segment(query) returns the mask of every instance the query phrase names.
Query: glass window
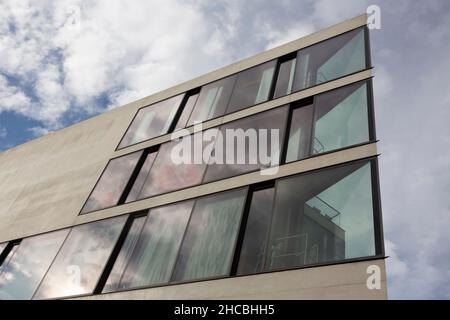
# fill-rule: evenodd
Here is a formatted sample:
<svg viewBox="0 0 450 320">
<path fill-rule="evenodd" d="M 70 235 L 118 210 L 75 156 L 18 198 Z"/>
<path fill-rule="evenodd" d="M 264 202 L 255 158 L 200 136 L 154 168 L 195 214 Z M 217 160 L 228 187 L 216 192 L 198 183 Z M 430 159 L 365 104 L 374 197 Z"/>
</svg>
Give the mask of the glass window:
<svg viewBox="0 0 450 320">
<path fill-rule="evenodd" d="M 64 229 L 58 231 L 31 237 L 24 239 L 17 248 L 17 250 L 8 263 L 9 264 L 5 264 L 0 274 L 0 300 L 12 299 L 17 300 L 31 299 L 35 291 L 57 253 L 68 233 L 70 229 Z"/>
<path fill-rule="evenodd" d="M 300 50 L 298 51 L 294 81 L 294 91 L 300 90 L 356 72 L 365 69 L 366 65 L 365 57 L 364 28 L 360 28 Z"/>
<path fill-rule="evenodd" d="M 121 279 L 120 289 L 166 283 L 169 282 L 177 255 L 194 203 L 194 201 L 187 201 L 172 205 L 164 206 L 150 210 L 146 223 L 122 280 Z"/>
<path fill-rule="evenodd" d="M 141 168 L 135 181 L 134 182 L 129 194 L 128 195 L 126 201 L 127 203 L 130 202 L 137 200 L 141 192 L 150 171 L 154 162 L 157 152 L 153 152 L 148 154 Z"/>
<path fill-rule="evenodd" d="M 307 157 L 310 155 L 310 147 L 311 133 L 313 114 L 313 105 L 309 105 L 294 109 L 292 113 L 291 124 L 287 149 L 286 158 L 286 162 L 288 162 Z"/>
<path fill-rule="evenodd" d="M 7 246 L 7 242 L 3 243 L 0 243 L 0 255 L 1 255 L 3 251 L 6 247 Z"/>
<path fill-rule="evenodd" d="M 315 124 L 314 137 L 314 144 L 311 152 L 314 154 L 337 149 L 364 142 L 369 141 L 368 112 L 367 87 L 366 83 L 357 83 L 352 85 L 318 95 L 315 99 L 315 115 L 314 120 Z"/>
<path fill-rule="evenodd" d="M 237 175 L 264 167 L 270 167 L 271 164 L 278 165 L 281 145 L 284 138 L 285 125 L 287 117 L 287 107 L 280 107 L 226 124 L 220 127 L 221 143 L 216 142 L 214 150 L 215 159 L 221 161 L 217 163 L 212 163 L 208 165 L 203 181 L 206 182 L 217 180 Z"/>
<path fill-rule="evenodd" d="M 265 255 L 267 244 L 267 236 L 269 231 L 272 213 L 275 188 L 273 187 L 255 191 L 252 194 L 251 202 L 243 241 L 241 249 L 239 262 L 237 272 L 238 275 L 257 273 L 263 271 Z"/>
<path fill-rule="evenodd" d="M 120 234 L 126 220 L 127 216 L 121 216 L 78 226 L 72 228 L 67 238 L 35 294 L 33 299 L 41 299 L 63 297 L 84 294 L 92 294 L 95 287 Z"/>
<path fill-rule="evenodd" d="M 282 179 L 278 181 L 276 187 L 275 204 L 266 256 L 265 266 L 266 270 L 286 268 L 359 257 L 372 256 L 375 252 L 371 173 L 371 166 L 370 162 L 365 161 Z"/>
<path fill-rule="evenodd" d="M 144 224 L 147 216 L 142 216 L 140 217 L 134 218 L 125 240 L 115 261 L 112 269 L 108 277 L 108 279 L 102 291 L 104 293 L 109 292 L 113 292 L 118 290 L 122 275 L 126 267 L 130 257 L 135 247 L 142 230 Z"/>
<path fill-rule="evenodd" d="M 153 165 L 137 198 L 141 199 L 160 194 L 184 188 L 198 184 L 201 182 L 206 166 L 205 162 L 202 159 L 202 154 L 199 155 L 200 159 L 195 160 L 193 151 L 196 145 L 204 146 L 209 142 L 203 141 L 201 132 L 195 134 L 183 137 L 180 141 L 175 140 L 161 145 L 160 149 L 157 155 Z M 180 157 L 179 161 L 184 161 L 179 163 L 173 159 L 173 153 Z M 185 162 L 182 158 L 187 155 Z M 182 149 L 187 153 L 184 155 Z"/>
<path fill-rule="evenodd" d="M 280 63 L 279 68 L 274 94 L 274 98 L 278 98 L 291 93 L 293 84 L 295 70 L 296 60 L 295 58 L 284 62 Z"/>
<path fill-rule="evenodd" d="M 276 64 L 276 59 L 263 64 L 243 71 L 237 74 L 237 78 L 226 113 L 231 113 L 245 108 L 268 100 Z"/>
<path fill-rule="evenodd" d="M 197 101 L 188 121 L 188 126 L 192 125 L 196 122 L 200 122 L 220 116 L 224 114 L 236 79 L 236 74 L 209 84 L 202 87 Z"/>
<path fill-rule="evenodd" d="M 246 189 L 238 189 L 202 198 L 197 200 L 182 243 L 172 278 L 173 281 L 191 280 L 219 276 L 229 275 L 234 249 L 235 241 L 237 236 L 243 208 L 246 196 Z"/>
<path fill-rule="evenodd" d="M 95 187 L 84 206 L 81 213 L 85 213 L 117 205 L 143 151 L 139 151 L 117 158 L 110 160 Z"/>
<path fill-rule="evenodd" d="M 141 142 L 167 133 L 177 112 L 184 95 L 182 94 L 157 103 L 144 108 L 140 108 L 127 131 L 119 145 L 119 148 L 123 148 L 127 146 Z"/>
<path fill-rule="evenodd" d="M 189 96 L 184 106 L 183 112 L 182 113 L 174 130 L 175 131 L 184 128 L 188 125 L 188 121 L 194 107 L 198 99 L 199 95 L 199 93 L 197 93 Z"/>
</svg>

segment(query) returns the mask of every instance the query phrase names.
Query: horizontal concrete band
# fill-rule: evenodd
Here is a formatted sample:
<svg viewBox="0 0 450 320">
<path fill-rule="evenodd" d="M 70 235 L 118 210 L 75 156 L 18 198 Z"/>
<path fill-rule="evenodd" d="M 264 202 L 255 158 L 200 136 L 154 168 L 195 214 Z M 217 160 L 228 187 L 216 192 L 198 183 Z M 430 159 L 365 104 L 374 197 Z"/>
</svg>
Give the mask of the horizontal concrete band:
<svg viewBox="0 0 450 320">
<path fill-rule="evenodd" d="M 377 147 L 375 142 L 347 149 L 321 155 L 298 161 L 286 164 L 280 166 L 278 171 L 274 174 L 269 175 L 265 175 L 260 171 L 253 172 L 221 180 L 191 187 L 142 200 L 109 208 L 78 216 L 75 220 L 74 225 L 76 225 L 138 211 L 145 210 L 150 208 L 177 202 L 194 198 L 249 185 L 261 182 L 284 177 L 313 170 L 370 157 L 377 156 Z"/>
<path fill-rule="evenodd" d="M 368 69 L 362 71 L 303 90 L 263 103 L 226 115 L 210 120 L 202 122 L 202 130 L 208 129 L 214 127 L 240 119 L 265 111 L 269 110 L 306 98 L 341 87 L 360 81 L 366 80 L 372 78 L 372 69 Z M 181 137 L 190 134 L 194 133 L 194 126 L 190 126 L 183 130 L 170 134 L 163 135 L 116 151 L 111 153 L 111 158 L 117 157 L 163 143 L 170 141 L 173 135 L 177 137 Z"/>
<path fill-rule="evenodd" d="M 104 300 L 109 299 L 143 299 L 147 300 L 158 299 L 162 300 L 169 299 L 387 299 L 385 264 L 385 259 L 371 260 L 292 270 L 229 278 L 170 285 L 157 287 L 131 290 L 106 294 L 78 297 L 74 299 Z M 367 281 L 370 275 L 367 271 L 372 269 L 378 267 L 380 284 L 378 288 L 368 288 Z"/>
</svg>

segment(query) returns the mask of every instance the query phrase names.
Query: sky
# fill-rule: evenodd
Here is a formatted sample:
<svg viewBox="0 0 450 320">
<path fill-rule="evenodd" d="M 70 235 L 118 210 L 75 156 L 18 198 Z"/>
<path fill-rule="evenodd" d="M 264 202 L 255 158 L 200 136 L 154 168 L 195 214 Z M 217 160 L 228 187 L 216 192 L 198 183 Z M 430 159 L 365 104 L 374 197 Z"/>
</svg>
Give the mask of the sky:
<svg viewBox="0 0 450 320">
<path fill-rule="evenodd" d="M 371 30 L 371 41 L 377 134 L 380 156 L 379 160 L 385 243 L 387 252 L 388 296 L 393 299 L 450 299 L 450 127 L 448 123 L 450 116 L 450 2 L 445 0 L 413 1 L 315 0 L 249 0 L 245 1 L 203 0 L 107 0 L 78 1 L 74 0 L 47 1 L 39 0 L 0 0 L 0 151 L 4 150 L 166 88 L 365 12 L 369 5 L 378 5 L 381 10 L 381 29 Z"/>
</svg>

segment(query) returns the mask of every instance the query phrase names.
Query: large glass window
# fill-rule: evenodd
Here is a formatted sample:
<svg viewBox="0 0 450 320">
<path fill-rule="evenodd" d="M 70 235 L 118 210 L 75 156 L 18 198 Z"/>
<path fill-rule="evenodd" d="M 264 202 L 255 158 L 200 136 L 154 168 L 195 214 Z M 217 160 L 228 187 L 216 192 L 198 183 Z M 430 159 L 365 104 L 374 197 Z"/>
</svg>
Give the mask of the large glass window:
<svg viewBox="0 0 450 320">
<path fill-rule="evenodd" d="M 167 133 L 179 108 L 184 95 L 182 94 L 146 107 L 139 110 L 119 145 L 119 148 L 121 148 L 147 140 L 163 134 Z"/>
<path fill-rule="evenodd" d="M 188 124 L 188 122 L 189 118 L 198 99 L 199 95 L 199 93 L 195 93 L 197 94 L 193 94 L 188 97 L 186 103 L 185 103 L 183 111 L 180 117 L 174 130 L 174 131 L 185 128 Z"/>
<path fill-rule="evenodd" d="M 129 264 L 119 286 L 121 289 L 142 286 L 166 283 L 169 282 L 177 255 L 194 203 L 194 201 L 187 201 L 172 205 L 164 206 L 150 210 L 145 226 L 130 260 Z"/>
<path fill-rule="evenodd" d="M 4 258 L 3 263 L 1 260 L 0 263 L 0 273 L 1 273 L 4 267 L 7 266 L 17 250 L 19 246 L 19 243 L 14 243 L 9 251 Z M 7 244 L 6 242 L 4 249 L 6 249 Z"/>
<path fill-rule="evenodd" d="M 126 202 L 129 202 L 137 200 L 148 177 L 150 171 L 153 165 L 157 152 L 152 152 L 147 155 L 145 160 L 141 168 L 135 181 L 134 182 L 132 187 L 127 197 Z"/>
<path fill-rule="evenodd" d="M 295 91 L 299 90 L 344 76 L 364 69 L 366 68 L 365 51 L 364 28 L 359 28 L 341 35 L 303 49 L 299 50 L 297 55 L 296 68 L 293 89 Z"/>
<path fill-rule="evenodd" d="M 33 298 L 36 299 L 41 299 L 63 297 L 82 294 L 91 294 L 95 288 L 106 263 L 115 245 L 126 220 L 127 216 L 121 216 L 113 218 L 73 227 L 51 266 L 41 283 Z"/>
<path fill-rule="evenodd" d="M 312 150 L 313 154 L 337 149 L 364 142 L 369 141 L 367 83 L 359 83 L 318 95 L 315 99 L 314 132 L 314 144 Z"/>
<path fill-rule="evenodd" d="M 365 161 L 282 179 L 277 181 L 274 210 L 266 254 L 265 265 L 266 270 L 295 267 L 311 264 L 375 255 L 375 248 L 371 172 L 371 166 L 370 162 Z"/>
<path fill-rule="evenodd" d="M 317 95 L 314 99 L 314 106 L 311 105 L 293 109 L 286 158 L 286 162 L 292 161 L 305 158 L 311 155 L 334 150 L 369 141 L 370 137 L 369 130 L 367 84 L 364 82 L 360 82 Z"/>
<path fill-rule="evenodd" d="M 57 253 L 68 233 L 70 229 L 65 229 L 57 231 L 27 238 L 24 239 L 17 248 L 17 250 L 8 263 L 4 265 L 0 273 L 0 300 L 13 299 L 30 299 L 35 291 Z"/>
<path fill-rule="evenodd" d="M 143 151 L 139 151 L 117 158 L 110 160 L 95 187 L 84 206 L 81 213 L 85 213 L 117 205 L 132 174 Z"/>
<path fill-rule="evenodd" d="M 220 133 L 221 139 L 216 139 L 216 143 L 214 149 L 214 162 L 208 165 L 203 181 L 206 182 L 230 177 L 261 168 L 279 164 L 280 150 L 284 137 L 285 125 L 287 118 L 287 107 L 280 107 L 226 124 L 220 127 Z"/>
<path fill-rule="evenodd" d="M 276 59 L 263 64 L 243 71 L 237 74 L 237 79 L 227 108 L 226 113 L 231 113 L 245 108 L 268 100 L 271 88 L 275 66 L 276 66 Z"/>
<path fill-rule="evenodd" d="M 188 126 L 192 125 L 196 122 L 200 122 L 220 116 L 224 114 L 236 79 L 236 74 L 209 84 L 202 87 L 194 108 L 191 114 L 188 122 Z M 184 112 L 188 112 L 187 108 Z"/>
<path fill-rule="evenodd" d="M 197 200 L 185 235 L 179 253 L 172 278 L 173 281 L 179 281 L 190 280 L 227 275 L 230 271 L 234 248 L 246 195 L 246 189 L 238 189 L 202 198 Z"/>
</svg>

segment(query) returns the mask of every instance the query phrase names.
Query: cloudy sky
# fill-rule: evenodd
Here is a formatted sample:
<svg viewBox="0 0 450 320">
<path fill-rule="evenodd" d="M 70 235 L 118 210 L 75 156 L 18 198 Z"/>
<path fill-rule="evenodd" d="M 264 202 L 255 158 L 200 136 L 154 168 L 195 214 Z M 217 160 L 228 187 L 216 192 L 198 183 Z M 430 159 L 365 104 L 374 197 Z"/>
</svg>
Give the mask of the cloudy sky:
<svg viewBox="0 0 450 320">
<path fill-rule="evenodd" d="M 0 151 L 50 132 L 236 61 L 365 12 L 369 4 L 377 4 L 381 9 L 381 30 L 371 30 L 372 57 L 375 68 L 375 98 L 377 133 L 380 143 L 380 168 L 384 225 L 388 260 L 389 298 L 450 298 L 450 124 L 450 73 L 450 1 L 400 1 L 324 0 L 235 1 L 211 0 L 80 1 L 74 0 L 52 1 L 0 0 Z"/>
</svg>

